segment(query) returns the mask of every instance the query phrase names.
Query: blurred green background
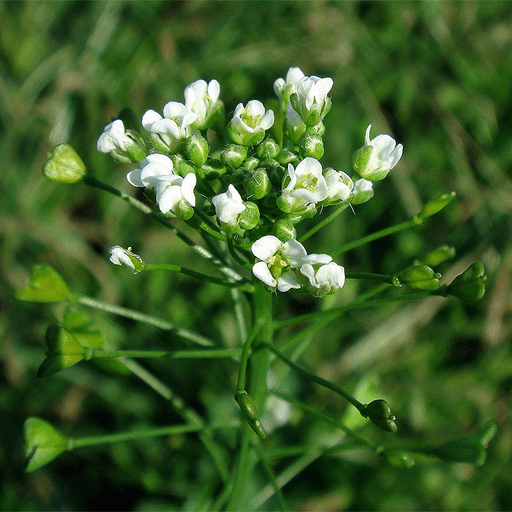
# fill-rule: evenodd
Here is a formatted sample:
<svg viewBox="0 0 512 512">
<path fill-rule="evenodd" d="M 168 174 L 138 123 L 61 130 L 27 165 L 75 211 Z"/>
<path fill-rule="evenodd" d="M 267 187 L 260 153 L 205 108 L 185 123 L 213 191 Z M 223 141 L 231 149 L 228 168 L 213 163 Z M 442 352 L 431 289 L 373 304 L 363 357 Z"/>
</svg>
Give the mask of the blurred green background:
<svg viewBox="0 0 512 512">
<path fill-rule="evenodd" d="M 399 433 L 397 439 L 366 425 L 360 432 L 376 442 L 441 442 L 471 432 L 487 418 L 494 418 L 500 428 L 482 468 L 423 460 L 409 470 L 393 468 L 373 456 L 344 453 L 317 458 L 283 489 L 292 510 L 511 510 L 512 432 L 510 425 L 512 374 L 511 334 L 512 78 L 512 4 L 507 1 L 344 2 L 320 1 L 176 1 L 32 1 L 0 2 L 0 333 L 0 510 L 177 510 L 189 508 L 198 494 L 217 490 L 211 462 L 194 434 L 77 450 L 28 475 L 23 472 L 22 424 L 29 415 L 41 416 L 69 435 L 78 436 L 170 424 L 180 420 L 167 403 L 133 377 L 113 374 L 85 362 L 41 381 L 34 376 L 43 358 L 45 328 L 60 318 L 59 306 L 15 302 L 12 292 L 27 283 L 31 266 L 46 262 L 63 275 L 72 290 L 156 315 L 230 343 L 234 329 L 228 294 L 222 289 L 163 273 L 135 276 L 108 263 L 110 245 L 131 246 L 149 262 L 183 263 L 207 272 L 211 269 L 174 236 L 117 199 L 84 187 L 52 184 L 41 177 L 41 168 L 53 144 L 71 142 L 94 175 L 120 189 L 134 193 L 124 178 L 128 168 L 95 151 L 101 129 L 127 105 L 139 115 L 151 108 L 160 111 L 167 100 L 183 101 L 183 88 L 198 78 L 219 80 L 227 113 L 240 101 L 273 99 L 272 83 L 294 65 L 309 75 L 333 77 L 332 111 L 327 115 L 324 164 L 351 173 L 351 153 L 362 145 L 367 124 L 373 123 L 372 135 L 388 132 L 404 145 L 404 156 L 387 180 L 376 185 L 375 199 L 345 213 L 307 244 L 310 252 L 327 252 L 352 239 L 407 219 L 431 198 L 455 189 L 457 197 L 444 211 L 417 229 L 353 250 L 340 260 L 349 270 L 391 273 L 401 270 L 419 256 L 444 243 L 455 246 L 458 258 L 437 269 L 449 280 L 473 261 L 482 260 L 489 277 L 486 297 L 479 303 L 465 304 L 453 299 L 435 299 L 350 313 L 317 334 L 307 352 L 307 367 L 353 391 L 365 379 L 373 380 L 398 417 Z M 208 419 L 232 404 L 237 365 L 228 362 L 152 362 L 145 365 Z M 183 341 L 158 330 L 91 310 L 111 346 L 127 348 L 182 348 Z M 298 445 L 325 436 L 326 427 L 296 410 L 289 425 L 272 433 L 268 446 Z M 322 302 L 290 294 L 279 296 L 278 315 L 344 304 L 368 288 L 352 281 L 339 294 Z M 296 379 L 294 394 L 317 408 L 339 417 L 346 406 L 326 391 Z M 290 464 L 289 459 L 272 461 L 278 473 Z M 276 504 L 270 499 L 262 507 L 271 510 Z"/>
</svg>

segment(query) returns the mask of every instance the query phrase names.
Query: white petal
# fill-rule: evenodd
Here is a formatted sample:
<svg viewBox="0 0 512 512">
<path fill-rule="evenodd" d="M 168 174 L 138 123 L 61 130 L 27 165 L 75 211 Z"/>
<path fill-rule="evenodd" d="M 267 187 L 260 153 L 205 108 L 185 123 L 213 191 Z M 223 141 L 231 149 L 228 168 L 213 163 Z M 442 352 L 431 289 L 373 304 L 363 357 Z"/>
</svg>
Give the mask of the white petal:
<svg viewBox="0 0 512 512">
<path fill-rule="evenodd" d="M 182 193 L 184 198 L 191 206 L 195 206 L 195 200 L 194 189 L 196 184 L 197 178 L 194 173 L 190 173 L 185 176 L 181 187 L 182 189 Z"/>
<path fill-rule="evenodd" d="M 141 170 L 142 169 L 138 168 L 127 173 L 126 178 L 128 182 L 132 185 L 136 187 L 143 187 L 145 186 L 141 180 Z"/>
<path fill-rule="evenodd" d="M 162 119 L 162 116 L 155 111 L 153 110 L 149 110 L 144 113 L 144 114 L 142 118 L 142 125 L 147 131 L 151 131 L 151 128 L 152 124 L 161 119 Z"/>
<path fill-rule="evenodd" d="M 278 290 L 281 292 L 285 292 L 291 289 L 299 289 L 300 287 L 297 277 L 294 272 L 285 272 L 277 279 L 278 285 Z"/>
<path fill-rule="evenodd" d="M 272 110 L 268 110 L 262 118 L 259 126 L 265 130 L 268 130 L 274 123 L 274 113 Z"/>
<path fill-rule="evenodd" d="M 220 85 L 218 81 L 214 79 L 209 82 L 208 87 L 208 94 L 213 102 L 215 102 L 218 100 L 220 93 Z"/>
<path fill-rule="evenodd" d="M 264 283 L 271 287 L 275 287 L 277 285 L 277 281 L 273 277 L 265 262 L 261 261 L 255 264 L 252 269 L 253 275 L 259 279 Z"/>
<path fill-rule="evenodd" d="M 165 118 L 172 119 L 182 119 L 188 111 L 185 105 L 179 102 L 172 101 L 167 103 L 164 107 L 163 112 Z"/>
<path fill-rule="evenodd" d="M 282 242 L 276 237 L 272 235 L 266 235 L 254 242 L 251 248 L 253 255 L 264 262 L 268 262 L 273 255 L 281 248 Z"/>
<path fill-rule="evenodd" d="M 289 263 L 292 268 L 298 268 L 303 264 L 306 257 L 307 253 L 303 245 L 296 240 L 292 239 L 283 244 L 282 256 L 289 259 Z"/>
</svg>

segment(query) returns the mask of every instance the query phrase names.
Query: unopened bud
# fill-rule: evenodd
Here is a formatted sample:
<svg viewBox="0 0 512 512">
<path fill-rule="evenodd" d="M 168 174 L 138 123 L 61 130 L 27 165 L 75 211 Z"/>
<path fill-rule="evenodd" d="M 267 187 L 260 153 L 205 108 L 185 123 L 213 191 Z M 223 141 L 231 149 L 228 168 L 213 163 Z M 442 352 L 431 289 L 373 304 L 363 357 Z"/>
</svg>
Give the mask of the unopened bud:
<svg viewBox="0 0 512 512">
<path fill-rule="evenodd" d="M 297 234 L 296 230 L 292 221 L 288 219 L 280 219 L 273 224 L 272 230 L 272 234 L 283 242 L 296 238 L 296 234 Z"/>
<path fill-rule="evenodd" d="M 234 144 L 230 144 L 221 152 L 220 157 L 221 162 L 227 167 L 234 169 L 238 168 L 240 166 L 247 156 L 247 147 L 245 146 Z"/>
<path fill-rule="evenodd" d="M 437 290 L 440 286 L 439 279 L 441 278 L 441 274 L 434 272 L 431 268 L 426 265 L 416 265 L 406 269 L 395 276 L 397 278 L 400 285 L 405 285 L 415 289 L 426 290 Z"/>
<path fill-rule="evenodd" d="M 205 164 L 201 166 L 202 172 L 203 170 L 204 175 L 207 180 L 213 180 L 218 178 L 226 173 L 226 169 L 223 164 L 220 160 L 213 159 L 209 159 Z"/>
<path fill-rule="evenodd" d="M 324 146 L 321 137 L 314 135 L 306 134 L 301 140 L 299 144 L 299 152 L 302 158 L 311 157 L 320 160 L 324 154 Z"/>
<path fill-rule="evenodd" d="M 193 135 L 187 139 L 184 146 L 186 155 L 195 165 L 199 167 L 203 165 L 207 160 L 209 152 L 209 146 L 207 140 L 203 137 L 199 135 Z"/>
<path fill-rule="evenodd" d="M 272 190 L 272 185 L 265 169 L 259 168 L 247 174 L 243 183 L 246 196 L 251 199 L 256 200 L 264 198 Z"/>
<path fill-rule="evenodd" d="M 280 152 L 280 148 L 278 144 L 271 138 L 267 138 L 258 145 L 256 151 L 259 158 L 263 160 L 275 159 Z"/>
<path fill-rule="evenodd" d="M 415 216 L 419 219 L 422 220 L 429 217 L 434 215 L 440 211 L 453 200 L 456 194 L 455 192 L 448 193 L 450 194 L 445 194 L 426 203 L 422 210 Z"/>
<path fill-rule="evenodd" d="M 397 426 L 395 422 L 396 418 L 391 412 L 389 405 L 384 399 L 378 399 L 371 402 L 365 406 L 365 414 L 375 425 L 385 431 L 396 433 L 397 431 Z"/>
<path fill-rule="evenodd" d="M 240 213 L 239 218 L 239 223 L 240 227 L 244 230 L 250 230 L 255 228 L 259 224 L 260 218 L 260 213 L 257 205 L 251 201 L 247 201 L 243 203 L 246 208 Z"/>
<path fill-rule="evenodd" d="M 255 433 L 262 439 L 266 439 L 266 433 L 264 428 L 259 419 L 257 411 L 256 406 L 251 396 L 244 390 L 242 391 L 238 391 L 235 395 L 235 399 L 240 408 L 244 418 Z"/>
</svg>

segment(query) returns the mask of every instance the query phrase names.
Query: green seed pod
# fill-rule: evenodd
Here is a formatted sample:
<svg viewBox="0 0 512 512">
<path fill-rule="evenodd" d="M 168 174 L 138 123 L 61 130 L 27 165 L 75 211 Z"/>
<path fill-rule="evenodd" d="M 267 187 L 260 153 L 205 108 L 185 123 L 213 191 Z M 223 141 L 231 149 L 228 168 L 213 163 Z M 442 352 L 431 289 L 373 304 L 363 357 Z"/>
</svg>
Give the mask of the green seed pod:
<svg viewBox="0 0 512 512">
<path fill-rule="evenodd" d="M 454 279 L 447 287 L 447 293 L 454 296 L 463 301 L 476 301 L 481 299 L 485 293 L 485 283 L 486 279 L 484 267 L 481 262 L 474 262 L 461 274 Z"/>
<path fill-rule="evenodd" d="M 54 149 L 52 153 L 48 155 L 48 159 L 43 168 L 43 174 L 48 180 L 66 184 L 71 184 L 81 182 L 86 174 L 86 167 L 78 155 L 69 144 L 59 144 Z"/>
<path fill-rule="evenodd" d="M 396 417 L 392 414 L 388 403 L 382 399 L 378 399 L 371 402 L 365 406 L 365 412 L 367 417 L 377 426 L 385 431 L 396 433 L 397 431 L 397 426 L 395 422 Z"/>
<path fill-rule="evenodd" d="M 445 194 L 426 203 L 422 210 L 418 213 L 416 217 L 421 220 L 429 217 L 434 215 L 440 211 L 453 200 L 456 194 L 455 192 L 448 193 L 450 194 Z"/>
<path fill-rule="evenodd" d="M 45 303 L 54 302 L 59 302 L 67 299 L 70 293 L 68 288 L 63 278 L 51 267 L 47 265 L 37 265 L 32 268 L 29 284 L 15 291 L 15 298 L 20 301 Z"/>
<path fill-rule="evenodd" d="M 405 285 L 415 289 L 426 290 L 437 290 L 440 286 L 439 279 L 441 278 L 441 274 L 435 273 L 431 268 L 426 265 L 414 265 L 395 275 L 401 285 Z"/>
<path fill-rule="evenodd" d="M 245 419 L 249 425 L 253 430 L 261 439 L 265 439 L 267 435 L 264 428 L 259 419 L 255 404 L 252 398 L 245 390 L 239 391 L 235 394 L 235 399 Z"/>
<path fill-rule="evenodd" d="M 418 264 L 422 264 L 434 267 L 448 260 L 453 258 L 455 255 L 455 248 L 445 245 L 443 245 L 431 251 L 424 256 L 418 260 Z"/>
</svg>

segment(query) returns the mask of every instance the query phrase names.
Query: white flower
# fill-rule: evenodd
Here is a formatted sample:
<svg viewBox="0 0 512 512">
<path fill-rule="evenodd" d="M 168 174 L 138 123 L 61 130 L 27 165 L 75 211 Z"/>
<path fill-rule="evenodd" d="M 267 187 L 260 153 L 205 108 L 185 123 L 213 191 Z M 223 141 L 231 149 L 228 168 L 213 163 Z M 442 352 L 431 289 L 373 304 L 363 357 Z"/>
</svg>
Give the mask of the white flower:
<svg viewBox="0 0 512 512">
<path fill-rule="evenodd" d="M 328 255 L 308 255 L 304 247 L 297 241 L 293 239 L 283 243 L 276 237 L 272 235 L 267 235 L 254 242 L 251 248 L 252 253 L 258 260 L 253 267 L 253 275 L 259 279 L 270 287 L 276 288 L 283 293 L 291 289 L 299 289 L 300 285 L 295 270 L 308 263 L 324 262 L 325 257 L 331 259 Z"/>
<path fill-rule="evenodd" d="M 144 264 L 141 258 L 136 254 L 131 251 L 131 246 L 126 249 L 122 248 L 121 246 L 115 245 L 109 249 L 110 256 L 110 260 L 113 264 L 121 266 L 128 268 L 136 273 L 143 270 Z"/>
<path fill-rule="evenodd" d="M 152 140 L 156 150 L 173 153 L 178 149 L 180 142 L 190 134 L 190 125 L 195 122 L 197 118 L 197 114 L 188 110 L 186 106 L 178 102 L 168 102 L 163 108 L 164 118 L 154 110 L 147 110 L 142 118 L 142 124 L 144 128 L 152 134 Z"/>
<path fill-rule="evenodd" d="M 274 90 L 280 101 L 282 110 L 286 110 L 291 94 L 296 93 L 296 85 L 299 80 L 305 76 L 301 69 L 297 67 L 290 67 L 287 73 L 286 77 L 286 81 L 282 78 L 276 79 L 273 85 Z"/>
<path fill-rule="evenodd" d="M 134 186 L 139 187 L 155 188 L 160 182 L 172 180 L 177 175 L 173 170 L 173 161 L 167 156 L 159 153 L 155 153 L 147 156 L 141 163 L 141 168 L 134 169 L 127 174 L 127 181 Z"/>
<path fill-rule="evenodd" d="M 354 185 L 350 177 L 346 173 L 329 168 L 324 173 L 324 177 L 326 181 L 328 189 L 328 195 L 325 203 L 329 205 L 342 203 L 350 197 Z"/>
<path fill-rule="evenodd" d="M 217 80 L 211 80 L 208 84 L 203 80 L 197 80 L 185 88 L 184 94 L 185 98 L 185 105 L 187 109 L 197 115 L 197 119 L 192 123 L 192 127 L 202 130 L 207 128 L 210 120 L 220 109 L 221 104 L 218 100 L 220 92 L 220 86 Z"/>
<path fill-rule="evenodd" d="M 292 94 L 291 98 L 292 106 L 301 117 L 306 125 L 311 126 L 315 126 L 323 119 L 330 109 L 331 102 L 327 95 L 330 91 L 333 85 L 333 81 L 331 77 L 321 78 L 314 76 L 309 77 L 305 76 L 296 82 L 296 93 Z"/>
<path fill-rule="evenodd" d="M 298 144 L 306 131 L 307 127 L 300 116 L 293 108 L 291 102 L 288 102 L 286 112 L 286 116 L 284 124 L 284 128 L 286 136 L 295 143 Z"/>
<path fill-rule="evenodd" d="M 343 267 L 331 261 L 318 267 L 308 263 L 301 266 L 300 272 L 309 279 L 311 286 L 316 292 L 316 296 L 323 296 L 338 290 L 344 286 L 345 280 L 345 272 Z"/>
<path fill-rule="evenodd" d="M 402 144 L 396 144 L 396 142 L 390 135 L 382 134 L 370 140 L 371 123 L 367 128 L 365 136 L 365 145 L 356 152 L 354 156 L 354 170 L 363 178 L 373 181 L 378 181 L 384 179 L 387 175 L 396 165 L 402 156 L 403 148 Z"/>
<path fill-rule="evenodd" d="M 121 119 L 117 119 L 106 125 L 103 132 L 98 139 L 97 144 L 98 151 L 105 153 L 109 153 L 117 160 L 126 163 L 139 160 L 146 154 L 144 149 L 134 137 L 125 131 L 124 123 Z"/>
<path fill-rule="evenodd" d="M 155 187 L 156 193 L 156 200 L 162 213 L 171 213 L 185 220 L 191 217 L 193 213 L 192 209 L 195 205 L 194 189 L 196 184 L 196 174 L 188 173 L 184 178 L 175 174 L 172 178 L 165 180 L 160 180 Z"/>
<path fill-rule="evenodd" d="M 361 178 L 355 182 L 353 190 L 353 195 L 351 201 L 352 204 L 361 204 L 371 199 L 374 195 L 373 184 L 371 181 Z"/>
<path fill-rule="evenodd" d="M 247 208 L 243 203 L 242 198 L 234 186 L 230 184 L 226 192 L 213 197 L 212 202 L 215 208 L 216 214 L 219 221 L 229 226 L 235 226 L 238 222 L 239 214 Z"/>
<path fill-rule="evenodd" d="M 282 194 L 278 199 L 278 207 L 283 211 L 287 213 L 304 211 L 310 205 L 314 205 L 318 202 L 325 200 L 328 196 L 328 187 L 325 179 L 322 173 L 322 167 L 319 161 L 311 157 L 304 158 L 295 169 L 292 164 L 288 164 L 288 175 L 283 179 L 283 184 L 287 183 L 286 187 L 283 189 Z"/>
<path fill-rule="evenodd" d="M 246 146 L 258 144 L 262 141 L 265 135 L 265 131 L 269 129 L 274 124 L 274 114 L 272 110 L 265 111 L 264 105 L 259 100 L 250 100 L 245 108 L 240 102 L 235 109 L 234 115 L 227 128 L 229 137 L 237 144 Z"/>
</svg>

